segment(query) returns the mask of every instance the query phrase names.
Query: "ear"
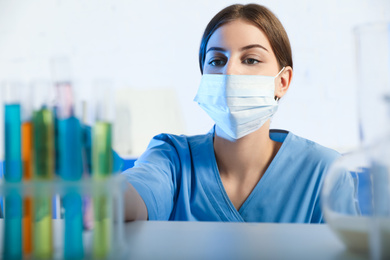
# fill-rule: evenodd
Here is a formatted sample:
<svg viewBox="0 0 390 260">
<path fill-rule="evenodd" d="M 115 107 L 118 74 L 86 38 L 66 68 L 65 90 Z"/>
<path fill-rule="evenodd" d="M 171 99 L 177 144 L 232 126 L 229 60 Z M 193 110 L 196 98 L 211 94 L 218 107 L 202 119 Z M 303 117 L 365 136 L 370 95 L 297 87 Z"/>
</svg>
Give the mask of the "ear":
<svg viewBox="0 0 390 260">
<path fill-rule="evenodd" d="M 292 79 L 293 73 L 293 71 L 291 67 L 289 66 L 287 66 L 275 80 L 275 97 L 280 98 L 282 98 L 286 93 L 290 85 Z"/>
</svg>

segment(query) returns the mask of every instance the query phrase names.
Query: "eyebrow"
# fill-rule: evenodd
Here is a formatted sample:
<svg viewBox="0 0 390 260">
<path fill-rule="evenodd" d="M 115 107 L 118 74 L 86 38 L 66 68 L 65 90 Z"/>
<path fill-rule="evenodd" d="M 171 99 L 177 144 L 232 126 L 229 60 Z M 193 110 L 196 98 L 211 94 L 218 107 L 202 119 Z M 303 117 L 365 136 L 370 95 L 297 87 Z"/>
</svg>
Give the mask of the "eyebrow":
<svg viewBox="0 0 390 260">
<path fill-rule="evenodd" d="M 246 46 L 242 48 L 241 47 L 241 51 L 242 51 L 253 48 L 259 48 L 263 49 L 268 52 L 268 50 L 263 46 L 259 44 L 253 44 L 251 45 Z"/>
<path fill-rule="evenodd" d="M 254 48 L 260 48 L 265 50 L 265 51 L 269 52 L 265 47 L 259 44 L 250 44 L 252 45 L 245 46 L 240 49 L 240 51 L 242 51 Z M 219 51 L 223 52 L 227 51 L 223 48 L 219 47 L 211 47 L 205 52 L 208 53 L 210 51 Z"/>
</svg>

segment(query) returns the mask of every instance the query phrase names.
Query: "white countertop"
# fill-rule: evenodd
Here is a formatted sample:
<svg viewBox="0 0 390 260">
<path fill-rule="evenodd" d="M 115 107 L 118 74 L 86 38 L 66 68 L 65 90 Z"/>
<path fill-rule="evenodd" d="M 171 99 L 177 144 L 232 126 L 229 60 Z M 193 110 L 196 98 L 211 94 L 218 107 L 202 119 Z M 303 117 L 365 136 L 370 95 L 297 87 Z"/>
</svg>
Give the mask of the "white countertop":
<svg viewBox="0 0 390 260">
<path fill-rule="evenodd" d="M 126 249 L 120 252 L 122 259 L 146 260 L 151 259 L 190 260 L 195 259 L 199 260 L 218 259 L 291 259 L 330 260 L 369 259 L 368 255 L 360 254 L 348 251 L 341 241 L 326 224 L 281 224 L 259 223 L 234 223 L 212 222 L 179 222 L 157 221 L 137 221 L 124 224 L 124 232 L 125 240 L 122 246 Z M 61 259 L 61 253 L 63 241 L 60 237 L 63 232 L 62 220 L 53 220 L 54 243 L 56 250 L 56 259 Z M 0 218 L 0 252 L 3 247 L 3 239 L 4 221 Z M 91 231 L 84 234 L 85 244 L 91 246 Z"/>
<path fill-rule="evenodd" d="M 125 224 L 126 244 L 128 251 L 128 259 L 302 259 L 368 259 L 368 256 L 356 254 L 347 250 L 343 244 L 326 224 L 279 224 L 257 223 L 232 223 L 210 222 L 169 222 L 140 221 Z"/>
</svg>

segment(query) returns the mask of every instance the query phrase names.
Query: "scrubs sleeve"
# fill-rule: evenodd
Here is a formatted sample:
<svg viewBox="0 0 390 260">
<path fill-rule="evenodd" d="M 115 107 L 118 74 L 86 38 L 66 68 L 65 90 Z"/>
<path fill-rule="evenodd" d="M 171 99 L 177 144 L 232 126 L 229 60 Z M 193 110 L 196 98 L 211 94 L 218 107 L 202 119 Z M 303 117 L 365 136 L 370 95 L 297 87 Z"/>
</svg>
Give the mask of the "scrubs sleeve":
<svg viewBox="0 0 390 260">
<path fill-rule="evenodd" d="M 321 193 L 324 181 L 325 178 L 332 164 L 341 157 L 341 154 L 335 151 L 327 149 L 316 153 L 320 156 L 320 163 L 315 168 L 318 173 L 314 176 L 318 176 L 317 183 L 318 183 L 315 194 L 315 202 L 313 210 L 311 219 L 310 223 L 325 223 L 325 221 L 322 209 L 322 198 Z M 336 182 L 338 187 L 338 193 L 334 196 L 339 196 L 339 199 L 345 201 L 343 202 L 344 206 L 348 203 L 348 211 L 350 212 L 355 211 L 353 209 L 355 205 L 353 202 L 355 189 L 350 175 L 344 175 L 339 178 Z"/>
<path fill-rule="evenodd" d="M 329 194 L 329 205 L 331 209 L 339 213 L 350 215 L 360 215 L 361 213 L 357 198 L 357 179 L 352 177 L 353 171 L 352 173 L 344 171 L 340 171 L 338 176 L 332 184 L 331 190 Z"/>
<path fill-rule="evenodd" d="M 175 179 L 176 175 L 180 170 L 180 161 L 177 149 L 168 135 L 161 134 L 152 139 L 147 149 L 139 158 L 135 163 L 133 168 L 128 169 L 123 172 L 127 179 L 137 191 L 145 203 L 147 208 L 149 220 L 168 220 L 172 211 L 175 191 Z"/>
<path fill-rule="evenodd" d="M 319 196 L 316 201 L 314 208 L 313 217 L 312 215 L 311 223 L 325 223 L 322 210 L 321 207 L 321 197 Z"/>
<path fill-rule="evenodd" d="M 356 173 L 343 170 L 339 170 L 335 176 L 335 177 L 325 180 L 327 181 L 327 185 L 330 189 L 328 194 L 325 199 L 327 204 L 331 210 L 341 214 L 350 215 L 361 215 L 361 211 L 357 197 L 358 184 L 357 179 L 353 176 L 356 176 Z M 325 173 L 328 174 L 331 164 L 328 165 L 330 166 L 326 169 Z M 320 222 L 326 222 L 323 218 Z M 332 162 L 335 163 L 336 160 Z"/>
</svg>

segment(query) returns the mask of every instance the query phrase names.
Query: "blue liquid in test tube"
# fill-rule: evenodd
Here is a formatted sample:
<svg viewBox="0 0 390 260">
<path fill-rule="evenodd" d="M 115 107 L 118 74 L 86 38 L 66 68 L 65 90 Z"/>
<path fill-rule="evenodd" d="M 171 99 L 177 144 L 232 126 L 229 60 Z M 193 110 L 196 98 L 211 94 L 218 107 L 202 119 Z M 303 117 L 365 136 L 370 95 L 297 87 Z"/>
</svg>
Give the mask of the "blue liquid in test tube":
<svg viewBox="0 0 390 260">
<path fill-rule="evenodd" d="M 76 181 L 81 179 L 83 170 L 82 161 L 82 135 L 80 121 L 75 117 L 72 116 L 65 119 L 58 119 L 58 156 L 59 164 L 58 173 L 62 179 L 70 181 Z M 80 194 L 76 192 L 68 192 L 63 198 L 63 204 L 65 211 L 64 215 L 65 223 L 64 252 L 64 259 L 84 259 L 84 254 L 82 236 L 83 221 L 82 216 L 82 199 Z"/>
<path fill-rule="evenodd" d="M 58 173 L 61 178 L 65 180 L 69 180 L 73 181 L 81 179 L 83 170 L 82 159 L 82 129 L 79 120 L 74 116 L 64 119 L 59 119 L 57 123 L 58 125 L 58 143 L 59 155 L 58 153 L 59 166 Z"/>
<path fill-rule="evenodd" d="M 4 245 L 4 250 L 3 259 L 22 259 L 22 205 L 22 199 L 20 194 L 16 191 L 13 191 L 5 196 L 5 208 L 6 206 L 5 215 L 5 221 L 4 225 L 5 229 Z"/>
<path fill-rule="evenodd" d="M 81 195 L 76 192 L 66 194 L 63 199 L 63 205 L 65 209 L 65 217 L 64 215 L 65 225 L 64 250 L 64 259 L 84 259 L 84 253 L 82 235 L 83 222 L 82 215 L 82 200 Z"/>
<path fill-rule="evenodd" d="M 5 104 L 5 113 L 4 117 L 5 121 L 5 141 L 4 139 L 5 146 L 4 177 L 7 182 L 20 182 L 22 179 L 22 169 L 21 146 L 21 111 L 20 104 Z M 22 199 L 20 194 L 16 191 L 12 191 L 5 195 L 5 235 L 3 240 L 4 242 L 3 259 L 22 259 Z"/>
<path fill-rule="evenodd" d="M 5 166 L 5 177 L 6 181 L 11 182 L 20 182 L 22 179 L 22 170 L 21 147 L 21 109 L 19 104 L 10 104 L 5 106 Z"/>
<path fill-rule="evenodd" d="M 81 180 L 83 171 L 82 150 L 82 135 L 80 122 L 75 116 L 75 97 L 72 89 L 71 78 L 71 74 L 69 60 L 65 57 L 56 57 L 51 61 L 53 77 L 57 94 L 56 111 L 57 137 L 57 157 L 58 161 L 56 170 L 61 179 L 68 181 L 77 181 Z M 65 231 L 64 234 L 64 259 L 84 259 L 84 254 L 82 236 L 83 227 L 82 208 L 82 200 L 80 191 L 75 191 L 68 189 L 62 198 L 64 210 Z"/>
</svg>

